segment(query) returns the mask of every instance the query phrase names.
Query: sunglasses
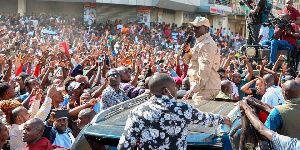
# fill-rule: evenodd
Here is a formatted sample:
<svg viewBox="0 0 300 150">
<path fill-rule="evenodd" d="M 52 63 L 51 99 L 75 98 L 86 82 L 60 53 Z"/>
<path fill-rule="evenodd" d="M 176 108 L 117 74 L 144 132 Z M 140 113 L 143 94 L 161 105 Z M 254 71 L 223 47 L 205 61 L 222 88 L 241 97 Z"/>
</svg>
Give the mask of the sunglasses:
<svg viewBox="0 0 300 150">
<path fill-rule="evenodd" d="M 118 73 L 113 73 L 115 74 L 110 74 L 110 77 L 120 76 L 120 74 Z"/>
</svg>

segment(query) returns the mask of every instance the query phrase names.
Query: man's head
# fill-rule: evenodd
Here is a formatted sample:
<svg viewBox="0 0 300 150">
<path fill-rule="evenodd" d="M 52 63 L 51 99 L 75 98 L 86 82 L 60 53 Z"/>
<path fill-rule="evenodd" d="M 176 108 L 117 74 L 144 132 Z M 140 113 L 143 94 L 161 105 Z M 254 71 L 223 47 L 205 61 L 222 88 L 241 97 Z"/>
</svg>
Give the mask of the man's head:
<svg viewBox="0 0 300 150">
<path fill-rule="evenodd" d="M 4 123 L 0 122 L 0 140 L 1 142 L 9 139 L 9 131 L 5 125 Z"/>
<path fill-rule="evenodd" d="M 196 18 L 193 22 L 189 22 L 189 25 L 193 26 L 194 28 L 195 37 L 197 38 L 200 37 L 205 34 L 209 32 L 209 28 L 210 24 L 208 19 L 204 17 L 196 17 Z"/>
<path fill-rule="evenodd" d="M 106 77 L 109 83 L 109 85 L 114 86 L 119 85 L 121 81 L 120 74 L 116 69 L 112 69 L 107 72 Z"/>
<path fill-rule="evenodd" d="M 32 76 L 28 77 L 27 77 L 24 82 L 24 86 L 25 86 L 27 92 L 31 93 L 32 89 L 36 87 L 41 88 L 41 86 L 36 77 Z"/>
<path fill-rule="evenodd" d="M 33 118 L 25 122 L 23 133 L 23 142 L 27 142 L 28 145 L 30 145 L 34 144 L 41 139 L 42 136 L 44 131 L 44 125 L 42 121 L 40 119 L 36 118 Z"/>
<path fill-rule="evenodd" d="M 297 81 L 293 80 L 289 80 L 285 82 L 282 86 L 282 92 L 285 99 L 288 100 L 295 98 L 299 98 L 300 96 L 300 85 Z"/>
<path fill-rule="evenodd" d="M 172 98 L 174 97 L 176 98 L 177 91 L 176 86 L 176 84 L 172 77 L 171 78 L 168 74 L 162 73 L 156 73 L 150 78 L 149 82 L 149 86 L 150 92 L 154 95 L 166 95 L 170 97 L 168 98 Z"/>
<path fill-rule="evenodd" d="M 14 108 L 11 113 L 11 117 L 10 119 L 12 120 L 10 120 L 12 124 L 16 124 L 20 125 L 24 123 L 28 120 L 29 120 L 31 115 L 29 114 L 27 109 L 26 108 L 22 106 L 17 106 L 19 107 Z"/>
<path fill-rule="evenodd" d="M 121 66 L 122 67 L 118 67 L 117 70 L 118 72 L 119 70 L 121 81 L 125 83 L 126 83 L 130 82 L 131 78 L 131 75 L 127 67 Z"/>
<path fill-rule="evenodd" d="M 11 99 L 15 97 L 15 93 L 14 89 L 10 84 L 6 83 L 0 83 L 0 99 L 2 100 L 6 100 Z"/>
<path fill-rule="evenodd" d="M 51 97 L 52 101 L 55 102 L 60 103 L 64 101 L 63 93 L 62 92 L 62 88 L 57 87 L 56 90 L 55 94 Z"/>
<path fill-rule="evenodd" d="M 81 110 L 79 114 L 78 115 L 77 125 L 79 129 L 81 129 L 86 125 L 93 119 L 96 114 L 96 112 L 90 108 L 86 108 L 86 109 Z"/>
<path fill-rule="evenodd" d="M 83 83 L 84 83 L 84 87 L 83 88 L 85 89 L 89 87 L 88 82 L 88 77 L 86 76 L 81 75 L 77 75 L 75 78 L 76 82 Z"/>
<path fill-rule="evenodd" d="M 230 96 L 232 94 L 233 88 L 230 81 L 226 80 L 222 80 L 224 81 L 221 81 L 221 91 L 227 95 L 228 96 Z"/>
<path fill-rule="evenodd" d="M 241 83 L 241 75 L 238 73 L 233 73 L 232 76 L 232 82 L 233 82 L 237 85 Z"/>
<path fill-rule="evenodd" d="M 274 85 L 274 76 L 271 74 L 267 74 L 263 76 L 264 82 L 265 80 L 266 87 L 264 88 L 268 88 L 273 85 Z"/>
<path fill-rule="evenodd" d="M 182 81 L 182 86 L 186 88 L 190 88 L 190 84 L 189 77 L 185 77 Z"/>
<path fill-rule="evenodd" d="M 291 10 L 293 7 L 293 0 L 286 0 L 285 3 L 286 1 L 285 6 L 287 10 Z"/>
<path fill-rule="evenodd" d="M 60 133 L 62 133 L 66 131 L 68 126 L 68 118 L 59 118 L 55 120 L 53 124 L 56 130 Z"/>
<path fill-rule="evenodd" d="M 85 104 L 91 100 L 91 94 L 88 92 L 83 93 L 80 97 L 80 105 L 84 105 Z"/>
</svg>

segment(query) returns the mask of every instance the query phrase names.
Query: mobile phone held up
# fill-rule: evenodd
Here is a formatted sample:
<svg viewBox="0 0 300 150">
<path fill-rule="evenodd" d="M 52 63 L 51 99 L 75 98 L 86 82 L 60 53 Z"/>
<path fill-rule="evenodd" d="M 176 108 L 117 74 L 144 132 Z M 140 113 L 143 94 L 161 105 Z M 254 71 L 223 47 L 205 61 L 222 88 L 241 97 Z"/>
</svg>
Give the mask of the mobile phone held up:
<svg viewBox="0 0 300 150">
<path fill-rule="evenodd" d="M 55 111 L 55 113 L 53 117 L 56 118 L 62 118 L 69 117 L 70 116 L 69 111 L 70 110 L 57 110 L 59 111 Z"/>
</svg>

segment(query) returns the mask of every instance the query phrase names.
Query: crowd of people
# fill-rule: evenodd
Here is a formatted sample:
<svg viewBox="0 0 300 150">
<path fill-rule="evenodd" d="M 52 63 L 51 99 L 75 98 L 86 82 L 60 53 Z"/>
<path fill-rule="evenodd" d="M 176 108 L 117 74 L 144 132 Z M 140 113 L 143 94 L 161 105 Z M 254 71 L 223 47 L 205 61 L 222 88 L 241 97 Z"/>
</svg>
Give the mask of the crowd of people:
<svg viewBox="0 0 300 150">
<path fill-rule="evenodd" d="M 291 75 L 285 57 L 281 55 L 274 63 L 271 70 L 267 68 L 268 62 L 267 57 L 255 68 L 247 57 L 234 50 L 246 42 L 237 32 L 235 37 L 229 29 L 214 29 L 205 17 L 197 17 L 193 23 L 181 25 L 151 22 L 149 27 L 142 23 L 107 19 L 105 23 L 89 25 L 74 16 L 45 14 L 6 14 L 2 13 L 0 17 L 0 74 L 0 120 L 0 149 L 26 150 L 62 148 L 70 149 L 81 129 L 90 122 L 99 113 L 113 106 L 144 94 L 152 94 L 150 100 L 132 111 L 128 118 L 124 133 L 120 140 L 118 149 L 133 149 L 137 141 L 142 149 L 186 149 L 187 124 L 199 124 L 211 126 L 222 124 L 232 125 L 230 119 L 226 116 L 202 112 L 193 105 L 176 102 L 175 98 L 193 101 L 204 99 L 213 95 L 213 99 L 240 101 L 236 105 L 240 106 L 243 111 L 241 131 L 238 135 L 240 141 L 232 144 L 236 149 L 243 148 L 249 140 L 247 126 L 250 122 L 261 136 L 261 141 L 271 141 L 271 147 L 275 149 L 299 149 L 299 143 L 296 138 L 300 139 L 298 131 L 300 119 L 295 115 L 299 111 L 300 83 L 300 74 L 296 77 Z M 167 125 L 172 121 L 181 123 L 174 127 L 174 131 L 169 130 Z M 260 70 L 260 75 L 256 77 L 252 74 L 254 69 Z M 190 43 L 185 42 L 189 35 L 194 36 Z M 277 69 L 281 67 L 281 74 L 277 75 Z M 247 99 L 248 104 L 238 100 Z M 258 142 L 254 144 L 269 146 L 267 144 L 257 144 L 265 142 Z M 169 118 L 169 123 L 160 118 Z M 152 136 L 143 140 L 143 136 Z M 146 135 L 138 135 L 143 131 Z M 158 125 L 151 124 L 158 121 Z M 167 109 L 170 113 L 164 114 Z M 187 58 L 187 54 L 192 54 Z M 204 93 L 206 88 L 208 93 Z"/>
</svg>

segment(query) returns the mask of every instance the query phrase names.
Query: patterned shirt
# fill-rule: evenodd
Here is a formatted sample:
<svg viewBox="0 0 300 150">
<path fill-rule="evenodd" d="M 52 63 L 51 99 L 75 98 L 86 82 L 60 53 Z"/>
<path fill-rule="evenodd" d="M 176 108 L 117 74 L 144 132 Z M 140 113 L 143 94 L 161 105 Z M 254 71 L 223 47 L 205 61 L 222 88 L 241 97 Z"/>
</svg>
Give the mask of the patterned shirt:
<svg viewBox="0 0 300 150">
<path fill-rule="evenodd" d="M 120 88 L 124 90 L 127 96 L 132 99 L 133 98 L 137 97 L 139 95 L 144 93 L 145 91 L 145 89 L 141 89 L 132 85 L 128 83 L 120 83 Z"/>
<path fill-rule="evenodd" d="M 102 111 L 108 109 L 108 108 L 113 106 L 130 99 L 126 94 L 124 91 L 125 90 L 120 89 L 117 91 L 112 87 L 109 84 L 103 91 L 101 98 L 100 105 L 100 111 Z"/>
<path fill-rule="evenodd" d="M 275 132 L 275 134 L 274 132 L 271 138 L 271 144 L 273 149 L 276 150 L 300 150 L 300 140 L 296 139 L 297 138 L 292 138 L 285 136 L 279 134 Z"/>
<path fill-rule="evenodd" d="M 150 98 L 150 100 L 133 110 L 131 112 L 128 117 L 124 131 L 120 139 L 118 147 L 119 150 L 130 150 L 135 148 L 137 142 L 139 144 L 139 148 L 142 149 L 158 149 L 156 150 L 171 149 L 182 150 L 187 148 L 186 138 L 188 134 L 188 128 L 189 124 L 194 124 L 210 126 L 215 126 L 224 123 L 224 119 L 222 116 L 214 114 L 202 112 L 186 103 L 179 103 L 175 100 L 171 99 L 167 96 L 163 95 L 164 96 L 154 96 Z"/>
</svg>

